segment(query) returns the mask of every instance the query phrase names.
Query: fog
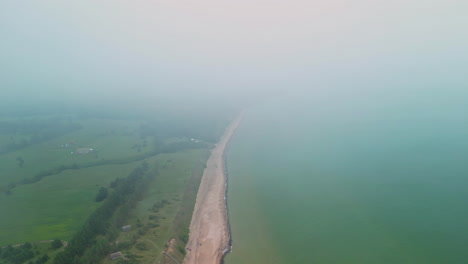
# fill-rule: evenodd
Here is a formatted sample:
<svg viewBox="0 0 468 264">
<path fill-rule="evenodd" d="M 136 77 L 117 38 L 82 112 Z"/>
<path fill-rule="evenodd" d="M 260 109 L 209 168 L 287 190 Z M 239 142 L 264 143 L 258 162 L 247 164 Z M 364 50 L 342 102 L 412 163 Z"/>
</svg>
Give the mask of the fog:
<svg viewBox="0 0 468 264">
<path fill-rule="evenodd" d="M 98 0 L 63 1 L 55 0 L 29 1 L 2 0 L 0 4 L 0 85 L 3 102 L 17 103 L 35 101 L 74 101 L 92 103 L 112 102 L 132 107 L 144 103 L 188 104 L 223 104 L 227 102 L 250 102 L 266 97 L 288 94 L 321 93 L 331 91 L 347 94 L 375 93 L 383 94 L 432 91 L 442 92 L 448 86 L 462 90 L 467 81 L 468 59 L 468 2 L 463 0 L 405 0 L 387 1 L 365 0 L 353 1 L 343 0 L 293 1 L 263 0 L 202 0 L 198 1 L 166 0 Z"/>
</svg>

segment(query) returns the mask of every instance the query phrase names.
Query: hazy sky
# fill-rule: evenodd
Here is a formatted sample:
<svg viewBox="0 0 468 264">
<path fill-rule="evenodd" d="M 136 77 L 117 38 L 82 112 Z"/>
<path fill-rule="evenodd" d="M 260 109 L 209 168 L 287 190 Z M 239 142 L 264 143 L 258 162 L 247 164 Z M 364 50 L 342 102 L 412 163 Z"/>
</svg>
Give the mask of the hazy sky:
<svg viewBox="0 0 468 264">
<path fill-rule="evenodd" d="M 454 85 L 466 85 L 468 72 L 468 0 L 320 0 L 316 1 L 294 0 L 183 0 L 81 0 L 77 1 L 47 0 L 28 1 L 2 0 L 0 6 L 0 88 L 3 96 L 21 96 L 25 98 L 44 98 L 55 97 L 88 99 L 118 97 L 151 99 L 166 95 L 183 97 L 189 100 L 193 97 L 271 94 L 327 89 L 337 87 L 351 91 L 366 86 L 370 89 L 391 89 L 387 87 L 416 87 Z"/>
</svg>

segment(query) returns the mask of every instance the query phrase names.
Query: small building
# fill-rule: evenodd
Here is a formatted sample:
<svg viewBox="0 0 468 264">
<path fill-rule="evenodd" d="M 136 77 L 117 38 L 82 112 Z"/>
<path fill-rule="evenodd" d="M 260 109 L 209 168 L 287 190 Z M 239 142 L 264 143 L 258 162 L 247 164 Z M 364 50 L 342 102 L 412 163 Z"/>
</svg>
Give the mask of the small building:
<svg viewBox="0 0 468 264">
<path fill-rule="evenodd" d="M 76 151 L 76 153 L 81 154 L 86 154 L 90 153 L 94 151 L 92 148 L 78 148 Z"/>
<path fill-rule="evenodd" d="M 109 255 L 110 260 L 114 260 L 122 257 L 122 253 L 119 251 L 118 252 L 112 253 Z"/>
<path fill-rule="evenodd" d="M 131 230 L 131 225 L 126 225 L 121 227 L 122 231 L 126 232 Z"/>
</svg>

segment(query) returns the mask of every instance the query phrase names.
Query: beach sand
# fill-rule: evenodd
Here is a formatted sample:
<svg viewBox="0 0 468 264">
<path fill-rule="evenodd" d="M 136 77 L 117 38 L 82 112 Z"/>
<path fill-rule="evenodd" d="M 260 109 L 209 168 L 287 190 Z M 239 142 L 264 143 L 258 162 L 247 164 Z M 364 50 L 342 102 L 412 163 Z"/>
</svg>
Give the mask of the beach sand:
<svg viewBox="0 0 468 264">
<path fill-rule="evenodd" d="M 228 145 L 231 138 L 242 119 L 242 114 L 231 123 L 218 143 L 212 151 L 206 165 L 198 192 L 194 211 L 191 222 L 189 240 L 187 244 L 187 253 L 184 262 L 186 264 L 220 264 L 225 253 L 229 251 L 229 244 L 230 238 L 226 205 L 226 190 L 227 176 L 225 172 L 224 156 Z"/>
</svg>

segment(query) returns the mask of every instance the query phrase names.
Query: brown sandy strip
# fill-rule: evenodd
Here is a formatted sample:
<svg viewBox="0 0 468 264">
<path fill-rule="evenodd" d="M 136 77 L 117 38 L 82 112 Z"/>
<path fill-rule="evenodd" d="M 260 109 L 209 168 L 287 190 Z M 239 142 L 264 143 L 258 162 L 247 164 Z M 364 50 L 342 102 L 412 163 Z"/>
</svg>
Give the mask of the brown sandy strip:
<svg viewBox="0 0 468 264">
<path fill-rule="evenodd" d="M 242 114 L 231 123 L 218 143 L 212 151 L 205 168 L 197 196 L 194 211 L 191 222 L 189 240 L 187 244 L 187 254 L 183 264 L 220 264 L 225 253 L 229 251 L 229 244 L 230 238 L 225 199 L 227 178 L 225 172 L 224 155 L 229 142 L 236 129 L 240 124 L 243 115 Z"/>
</svg>

